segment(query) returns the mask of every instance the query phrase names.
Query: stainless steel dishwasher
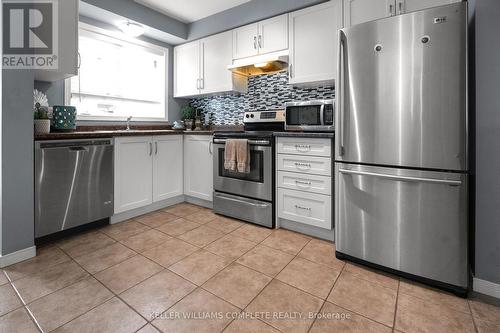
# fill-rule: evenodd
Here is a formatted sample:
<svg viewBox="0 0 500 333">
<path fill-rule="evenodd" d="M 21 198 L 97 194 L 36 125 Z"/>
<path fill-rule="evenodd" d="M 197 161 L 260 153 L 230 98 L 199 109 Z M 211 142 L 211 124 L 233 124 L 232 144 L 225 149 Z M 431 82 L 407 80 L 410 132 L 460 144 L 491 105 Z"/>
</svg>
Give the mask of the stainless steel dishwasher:
<svg viewBox="0 0 500 333">
<path fill-rule="evenodd" d="M 35 145 L 35 237 L 40 237 L 113 216 L 113 194 L 114 190 L 113 159 L 114 148 L 112 139 L 87 139 L 89 140 L 47 141 L 39 141 Z"/>
</svg>

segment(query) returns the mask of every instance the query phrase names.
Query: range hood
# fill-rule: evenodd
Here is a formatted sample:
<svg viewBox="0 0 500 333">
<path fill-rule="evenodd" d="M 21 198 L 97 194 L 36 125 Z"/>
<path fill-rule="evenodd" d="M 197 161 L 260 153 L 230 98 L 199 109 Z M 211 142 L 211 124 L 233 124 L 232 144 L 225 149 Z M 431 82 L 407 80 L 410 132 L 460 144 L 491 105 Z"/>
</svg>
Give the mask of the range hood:
<svg viewBox="0 0 500 333">
<path fill-rule="evenodd" d="M 232 65 L 228 65 L 228 69 L 235 73 L 242 75 L 249 76 L 267 74 L 269 74 L 281 71 L 288 67 L 288 50 L 283 50 L 285 51 L 281 51 L 234 60 Z"/>
</svg>

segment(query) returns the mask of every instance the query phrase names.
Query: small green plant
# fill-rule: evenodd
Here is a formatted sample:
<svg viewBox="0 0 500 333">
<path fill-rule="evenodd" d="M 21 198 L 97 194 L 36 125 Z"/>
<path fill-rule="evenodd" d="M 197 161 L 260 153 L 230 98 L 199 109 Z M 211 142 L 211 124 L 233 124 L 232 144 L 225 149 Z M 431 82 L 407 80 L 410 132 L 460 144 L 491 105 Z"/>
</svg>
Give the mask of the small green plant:
<svg viewBox="0 0 500 333">
<path fill-rule="evenodd" d="M 194 119 L 196 114 L 196 110 L 191 106 L 184 106 L 181 110 L 181 116 L 183 120 L 190 119 Z"/>
<path fill-rule="evenodd" d="M 40 105 L 40 103 L 37 103 L 35 104 L 34 119 L 49 119 L 48 115 L 48 111 L 46 107 Z"/>
</svg>

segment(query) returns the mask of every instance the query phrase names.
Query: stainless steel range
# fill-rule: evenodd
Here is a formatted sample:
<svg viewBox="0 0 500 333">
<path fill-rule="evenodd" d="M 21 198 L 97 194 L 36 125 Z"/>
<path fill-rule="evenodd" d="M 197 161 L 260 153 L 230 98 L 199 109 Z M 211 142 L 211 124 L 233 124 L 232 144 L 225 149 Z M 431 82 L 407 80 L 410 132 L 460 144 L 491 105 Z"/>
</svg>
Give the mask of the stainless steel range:
<svg viewBox="0 0 500 333">
<path fill-rule="evenodd" d="M 244 116 L 245 132 L 216 132 L 213 139 L 214 155 L 214 211 L 219 214 L 228 216 L 272 228 L 274 227 L 274 204 L 275 200 L 274 187 L 274 142 L 273 131 L 284 131 L 285 110 L 265 111 L 247 112 Z M 247 139 L 250 152 L 250 173 L 242 173 L 225 169 L 224 164 L 226 143 L 228 139 Z"/>
</svg>

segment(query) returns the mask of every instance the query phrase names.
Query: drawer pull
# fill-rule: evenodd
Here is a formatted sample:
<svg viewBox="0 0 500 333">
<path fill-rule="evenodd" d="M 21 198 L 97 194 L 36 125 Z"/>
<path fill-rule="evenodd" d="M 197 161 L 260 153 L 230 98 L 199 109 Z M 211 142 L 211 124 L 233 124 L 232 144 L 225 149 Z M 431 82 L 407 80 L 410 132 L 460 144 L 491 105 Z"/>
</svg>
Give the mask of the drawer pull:
<svg viewBox="0 0 500 333">
<path fill-rule="evenodd" d="M 297 144 L 296 143 L 295 147 L 297 151 L 303 152 L 310 151 L 311 149 L 311 145 Z"/>
<path fill-rule="evenodd" d="M 297 205 L 295 205 L 296 210 L 297 209 L 309 211 L 312 211 L 312 208 L 308 207 L 304 207 Z"/>
<path fill-rule="evenodd" d="M 295 166 L 300 169 L 301 168 L 306 169 L 304 168 L 311 169 L 311 165 L 312 164 L 308 163 L 295 162 Z"/>
<path fill-rule="evenodd" d="M 308 186 L 310 187 L 312 184 L 311 182 L 305 181 L 297 180 L 295 181 L 297 185 L 301 185 Z"/>
</svg>

